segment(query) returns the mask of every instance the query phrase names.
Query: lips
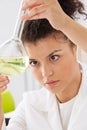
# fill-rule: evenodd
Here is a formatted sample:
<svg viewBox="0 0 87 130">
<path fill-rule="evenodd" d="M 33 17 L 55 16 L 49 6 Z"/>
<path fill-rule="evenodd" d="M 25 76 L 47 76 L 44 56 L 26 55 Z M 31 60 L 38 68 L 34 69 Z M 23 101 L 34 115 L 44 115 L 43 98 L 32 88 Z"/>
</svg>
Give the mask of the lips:
<svg viewBox="0 0 87 130">
<path fill-rule="evenodd" d="M 47 86 L 51 87 L 55 87 L 59 81 L 60 80 L 55 80 L 57 81 L 49 81 L 45 83 Z"/>
</svg>

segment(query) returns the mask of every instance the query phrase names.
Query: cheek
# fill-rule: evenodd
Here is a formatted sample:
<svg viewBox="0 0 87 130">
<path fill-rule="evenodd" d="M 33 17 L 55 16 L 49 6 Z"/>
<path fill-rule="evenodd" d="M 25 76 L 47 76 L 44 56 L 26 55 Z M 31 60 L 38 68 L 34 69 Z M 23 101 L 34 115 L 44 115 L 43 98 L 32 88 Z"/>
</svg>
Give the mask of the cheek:
<svg viewBox="0 0 87 130">
<path fill-rule="evenodd" d="M 68 78 L 69 79 L 73 76 L 74 72 L 75 68 L 74 70 L 75 66 L 75 61 L 70 58 L 71 59 L 68 59 L 62 62 L 59 69 L 60 71 L 61 78 L 66 79 Z"/>
<path fill-rule="evenodd" d="M 71 74 L 71 73 L 73 70 L 73 64 L 69 62 L 65 63 L 67 64 L 64 64 L 62 68 L 64 74 L 65 72 L 66 76 L 67 74 Z"/>
</svg>

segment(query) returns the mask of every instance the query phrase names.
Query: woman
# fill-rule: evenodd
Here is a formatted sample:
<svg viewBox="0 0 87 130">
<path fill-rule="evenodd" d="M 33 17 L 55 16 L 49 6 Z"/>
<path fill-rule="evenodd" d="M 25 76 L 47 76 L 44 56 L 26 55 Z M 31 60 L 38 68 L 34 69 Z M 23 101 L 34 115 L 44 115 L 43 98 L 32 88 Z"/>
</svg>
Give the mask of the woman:
<svg viewBox="0 0 87 130">
<path fill-rule="evenodd" d="M 86 124 L 87 116 L 87 110 L 86 112 L 87 104 L 87 92 L 86 94 L 87 88 L 86 82 L 87 80 L 87 66 L 85 69 L 85 66 L 80 63 L 77 62 L 76 57 L 76 45 L 69 40 L 61 31 L 57 31 L 50 26 L 49 22 L 45 19 L 42 20 L 26 21 L 22 35 L 22 40 L 26 48 L 27 52 L 29 56 L 29 67 L 33 74 L 35 78 L 39 81 L 42 86 L 42 89 L 25 93 L 23 100 L 18 107 L 15 112 L 13 117 L 10 121 L 8 126 L 6 130 L 45 130 L 43 129 L 50 130 L 83 130 L 81 129 L 87 130 L 87 122 Z"/>
<path fill-rule="evenodd" d="M 61 30 L 70 40 L 87 52 L 87 28 L 86 28 L 82 26 L 78 23 L 73 20 L 74 19 L 76 18 L 76 13 L 78 12 L 82 14 L 85 14 L 87 18 L 87 13 L 86 15 L 83 10 L 85 9 L 84 8 L 84 7 L 82 3 L 78 0 L 69 0 L 65 1 L 61 0 L 25 0 L 22 8 L 24 10 L 28 9 L 30 10 L 29 13 L 26 14 L 21 18 L 25 20 L 27 19 L 29 20 L 33 19 L 37 19 L 40 18 L 38 19 L 44 18 L 48 19 L 48 20 L 53 27 L 57 30 Z M 61 7 L 59 6 L 61 5 Z M 60 5 L 59 4 L 60 2 Z"/>
<path fill-rule="evenodd" d="M 87 68 L 76 60 L 76 45 L 62 32 L 53 28 L 46 19 L 42 19 L 40 20 L 36 20 L 26 21 L 25 24 L 22 35 L 22 40 L 27 51 L 29 56 L 29 66 L 32 72 L 36 79 L 40 82 L 43 87 L 42 89 L 36 91 L 30 92 L 25 93 L 24 96 L 23 100 L 20 104 L 16 110 L 12 119 L 10 120 L 8 128 L 4 128 L 3 116 L 3 112 L 1 108 L 0 111 L 0 127 L 4 130 L 38 130 L 45 130 L 43 129 L 50 130 L 83 130 L 81 129 L 87 130 L 87 122 L 86 124 L 87 116 L 86 108 L 87 106 L 87 98 L 86 93 L 87 89 L 86 85 L 87 77 Z M 6 88 L 9 81 L 8 77 L 2 76 L 0 74 L 0 92 L 4 91 Z M 0 99 L 0 109 L 1 107 L 1 97 Z"/>
</svg>

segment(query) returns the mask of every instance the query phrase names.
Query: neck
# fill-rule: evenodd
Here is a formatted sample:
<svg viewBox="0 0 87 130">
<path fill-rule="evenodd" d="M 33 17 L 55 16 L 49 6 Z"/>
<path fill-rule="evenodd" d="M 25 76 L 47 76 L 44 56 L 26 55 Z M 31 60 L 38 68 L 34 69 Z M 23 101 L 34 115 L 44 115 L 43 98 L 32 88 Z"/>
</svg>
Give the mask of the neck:
<svg viewBox="0 0 87 130">
<path fill-rule="evenodd" d="M 79 65 L 77 71 L 75 71 L 76 73 L 75 72 L 75 77 L 69 85 L 61 92 L 56 94 L 56 96 L 59 102 L 62 103 L 66 102 L 75 97 L 78 93 L 80 87 L 82 76 L 81 71 Z"/>
</svg>

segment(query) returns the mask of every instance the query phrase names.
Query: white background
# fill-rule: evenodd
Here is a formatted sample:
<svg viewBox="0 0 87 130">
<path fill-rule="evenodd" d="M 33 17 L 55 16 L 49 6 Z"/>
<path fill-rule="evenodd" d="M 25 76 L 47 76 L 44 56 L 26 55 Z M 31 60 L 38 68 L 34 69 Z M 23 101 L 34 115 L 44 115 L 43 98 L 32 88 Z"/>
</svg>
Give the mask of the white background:
<svg viewBox="0 0 87 130">
<path fill-rule="evenodd" d="M 21 0 L 0 0 L 0 44 L 4 42 L 10 38 L 12 36 L 14 28 L 18 14 L 18 11 L 20 6 Z M 10 78 L 10 85 L 9 83 L 8 87 L 12 93 L 15 100 L 16 105 L 18 105 L 18 104 L 22 98 L 22 95 L 25 91 L 32 90 L 40 88 L 40 85 L 36 82 L 32 76 L 32 75 L 28 69 L 24 74 L 14 78 Z M 87 61 L 87 54 L 83 54 L 83 52 L 80 52 L 80 56 L 81 60 L 85 61 L 83 62 Z M 83 24 L 83 26 L 87 27 L 87 19 L 85 22 L 83 19 L 83 18 L 78 21 L 82 24 Z M 83 1 L 85 4 L 87 8 L 87 0 L 83 0 Z"/>
</svg>

